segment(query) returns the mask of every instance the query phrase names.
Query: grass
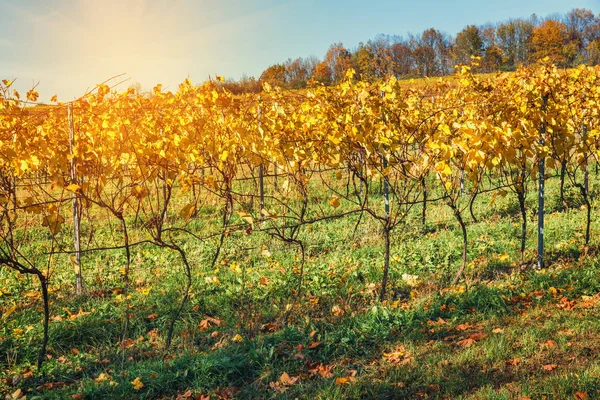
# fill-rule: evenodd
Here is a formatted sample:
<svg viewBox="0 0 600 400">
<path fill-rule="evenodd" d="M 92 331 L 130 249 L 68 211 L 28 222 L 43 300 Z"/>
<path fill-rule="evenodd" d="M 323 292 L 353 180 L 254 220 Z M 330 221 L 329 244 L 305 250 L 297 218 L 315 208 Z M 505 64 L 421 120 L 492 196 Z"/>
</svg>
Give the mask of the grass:
<svg viewBox="0 0 600 400">
<path fill-rule="evenodd" d="M 422 234 L 417 209 L 403 229 L 393 230 L 390 285 L 386 302 L 378 303 L 383 261 L 383 242 L 379 224 L 365 217 L 353 235 L 356 216 L 305 226 L 298 237 L 307 245 L 304 272 L 298 247 L 280 242 L 260 232 L 231 234 L 214 269 L 209 266 L 218 238 L 181 243 L 193 267 L 193 285 L 190 300 L 176 326 L 174 345 L 166 352 L 164 346 L 168 324 L 181 297 L 185 279 L 177 253 L 145 244 L 134 247 L 132 258 L 131 318 L 126 339 L 122 340 L 125 305 L 122 292 L 123 250 L 85 253 L 83 260 L 87 290 L 84 296 L 73 297 L 73 276 L 67 255 L 56 255 L 52 261 L 50 342 L 47 360 L 39 371 L 34 368 L 41 335 L 41 302 L 34 280 L 0 269 L 0 391 L 10 395 L 20 389 L 29 399 L 198 398 L 284 399 L 307 398 L 323 399 L 432 398 L 449 399 L 600 398 L 599 334 L 600 260 L 594 247 L 586 258 L 582 254 L 584 215 L 575 196 L 567 197 L 573 207 L 559 213 L 557 181 L 548 182 L 546 230 L 548 269 L 541 270 L 518 264 L 520 222 L 515 197 L 498 198 L 490 207 L 491 196 L 479 195 L 474 212 L 482 222 L 469 224 L 469 263 L 464 284 L 448 286 L 461 261 L 461 233 L 444 204 L 430 204 L 427 231 Z M 101 212 L 95 218 L 94 245 L 111 244 L 118 238 L 115 222 L 104 222 Z M 535 260 L 535 193 L 527 198 L 530 216 L 526 260 Z M 35 254 L 48 239 L 47 231 L 33 227 L 22 234 L 29 241 L 23 250 Z M 207 207 L 193 224 L 214 232 L 218 207 Z M 599 220 L 595 218 L 591 237 L 597 238 Z M 67 245 L 70 237 L 67 229 L 59 239 Z M 144 235 L 139 225 L 132 232 L 133 238 Z M 314 202 L 327 204 L 327 193 Z M 406 274 L 417 276 L 415 283 L 406 278 Z M 297 292 L 302 272 L 301 292 Z"/>
</svg>

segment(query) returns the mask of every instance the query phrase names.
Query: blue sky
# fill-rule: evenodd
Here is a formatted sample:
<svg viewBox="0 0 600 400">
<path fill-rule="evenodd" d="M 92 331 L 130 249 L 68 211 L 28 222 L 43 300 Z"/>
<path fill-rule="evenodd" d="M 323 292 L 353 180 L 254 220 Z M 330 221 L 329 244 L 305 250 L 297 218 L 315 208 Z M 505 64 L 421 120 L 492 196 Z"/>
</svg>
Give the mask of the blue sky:
<svg viewBox="0 0 600 400">
<path fill-rule="evenodd" d="M 363 1 L 353 0 L 28 0 L 0 0 L 0 78 L 17 78 L 16 88 L 23 92 L 39 81 L 38 91 L 46 102 L 54 93 L 65 102 L 85 93 L 86 89 L 116 74 L 124 73 L 131 79 L 122 86 L 123 91 L 131 83 L 140 82 L 145 90 L 159 82 L 173 90 L 188 76 L 197 83 L 217 74 L 237 79 L 244 74 L 257 77 L 270 65 L 291 58 L 314 55 L 322 59 L 330 44 L 340 42 L 351 48 L 380 34 L 400 35 L 415 34 L 432 27 L 453 35 L 467 25 L 502 21 L 510 18 L 527 17 L 534 13 L 541 16 L 567 12 L 575 7 L 586 8 L 600 14 L 600 0 L 504 0 L 500 1 L 382 0 Z"/>
</svg>

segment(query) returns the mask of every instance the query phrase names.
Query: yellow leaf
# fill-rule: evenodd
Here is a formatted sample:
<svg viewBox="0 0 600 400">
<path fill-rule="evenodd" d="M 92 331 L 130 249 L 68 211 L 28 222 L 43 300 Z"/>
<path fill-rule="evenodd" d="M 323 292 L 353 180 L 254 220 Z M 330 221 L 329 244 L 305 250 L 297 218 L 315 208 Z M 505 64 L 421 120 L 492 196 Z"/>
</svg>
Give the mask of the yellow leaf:
<svg viewBox="0 0 600 400">
<path fill-rule="evenodd" d="M 238 214 L 242 220 L 243 220 L 249 224 L 252 225 L 254 224 L 254 220 L 251 214 L 248 213 L 244 211 L 238 211 Z"/>
<path fill-rule="evenodd" d="M 452 175 L 452 171 L 450 167 L 446 162 L 442 161 L 440 161 L 436 166 L 436 171 L 439 173 L 444 176 L 448 176 Z"/>
<path fill-rule="evenodd" d="M 243 341 L 243 337 L 239 334 L 236 334 L 232 339 L 233 342 L 238 342 L 238 343 Z"/>
<path fill-rule="evenodd" d="M 39 95 L 39 93 L 34 89 L 32 89 L 28 91 L 26 95 L 28 101 L 34 102 L 38 99 Z"/>
<path fill-rule="evenodd" d="M 13 305 L 12 307 L 5 311 L 3 315 L 3 319 L 5 320 L 17 309 L 17 305 Z"/>
<path fill-rule="evenodd" d="M 134 389 L 134 390 L 138 391 L 144 387 L 145 385 L 142 383 L 141 378 L 142 377 L 138 377 L 131 382 L 131 383 Z"/>
<path fill-rule="evenodd" d="M 75 184 L 71 184 L 67 186 L 66 185 L 65 189 L 70 192 L 75 193 L 79 192 L 81 189 L 81 187 L 79 185 Z"/>
<path fill-rule="evenodd" d="M 195 204 L 189 204 L 185 206 L 184 206 L 181 211 L 179 216 L 187 221 L 188 220 L 195 214 L 196 210 Z"/>
<path fill-rule="evenodd" d="M 341 203 L 340 202 L 339 198 L 336 196 L 335 196 L 329 201 L 329 205 L 335 208 L 339 207 Z"/>
</svg>

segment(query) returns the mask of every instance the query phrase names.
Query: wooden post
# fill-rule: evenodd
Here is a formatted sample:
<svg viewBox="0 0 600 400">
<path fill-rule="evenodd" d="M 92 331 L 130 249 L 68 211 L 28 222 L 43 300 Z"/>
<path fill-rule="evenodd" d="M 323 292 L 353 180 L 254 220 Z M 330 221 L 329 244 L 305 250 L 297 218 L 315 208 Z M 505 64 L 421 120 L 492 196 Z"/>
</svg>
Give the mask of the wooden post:
<svg viewBox="0 0 600 400">
<path fill-rule="evenodd" d="M 76 278 L 76 291 L 77 295 L 81 295 L 83 291 L 83 280 L 81 268 L 80 234 L 80 203 L 77 193 L 73 193 L 72 198 L 73 217 L 74 239 L 74 247 L 75 255 L 74 266 Z M 75 138 L 73 116 L 72 105 L 68 104 L 68 121 L 69 129 L 70 151 L 72 157 L 70 161 L 70 172 L 71 184 L 77 185 L 76 158 L 74 154 L 75 148 Z"/>
</svg>

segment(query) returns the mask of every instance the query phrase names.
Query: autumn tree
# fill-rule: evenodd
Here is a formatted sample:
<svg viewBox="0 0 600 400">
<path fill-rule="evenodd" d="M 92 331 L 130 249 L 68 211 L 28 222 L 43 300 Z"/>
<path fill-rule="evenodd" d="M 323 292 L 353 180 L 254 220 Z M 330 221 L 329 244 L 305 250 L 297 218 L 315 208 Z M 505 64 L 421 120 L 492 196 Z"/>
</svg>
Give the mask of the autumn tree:
<svg viewBox="0 0 600 400">
<path fill-rule="evenodd" d="M 315 65 L 312 71 L 312 77 L 317 81 L 327 85 L 331 83 L 331 72 L 327 64 L 323 60 Z"/>
<path fill-rule="evenodd" d="M 587 9 L 575 8 L 565 16 L 564 21 L 567 31 L 569 45 L 576 54 L 573 61 L 577 64 L 582 63 L 587 63 L 596 64 L 591 51 L 596 46 L 592 44 L 600 39 L 600 20 L 594 16 L 593 12 Z"/>
<path fill-rule="evenodd" d="M 450 38 L 433 28 L 430 28 L 422 33 L 418 38 L 412 37 L 411 42 L 417 70 L 420 76 L 434 76 L 447 75 L 452 70 L 453 64 L 451 57 L 450 47 Z"/>
<path fill-rule="evenodd" d="M 361 42 L 357 50 L 353 53 L 352 57 L 353 63 L 357 68 L 358 76 L 361 80 L 372 81 L 375 77 L 375 56 L 372 52 L 370 46 L 366 45 Z"/>
<path fill-rule="evenodd" d="M 496 31 L 497 44 L 502 51 L 502 67 L 509 70 L 514 69 L 519 65 L 523 65 L 528 63 L 530 59 L 530 47 L 531 37 L 534 26 L 531 21 L 520 19 L 507 21 L 499 25 Z"/>
<path fill-rule="evenodd" d="M 260 76 L 259 81 L 261 84 L 268 83 L 272 86 L 284 86 L 286 83 L 286 70 L 284 64 L 276 64 L 267 68 Z"/>
<path fill-rule="evenodd" d="M 480 57 L 483 53 L 483 41 L 478 27 L 473 25 L 469 25 L 457 34 L 453 49 L 453 53 L 456 63 L 463 64 L 468 64 L 470 61 L 472 56 Z"/>
<path fill-rule="evenodd" d="M 409 45 L 403 42 L 396 42 L 391 45 L 390 50 L 391 55 L 392 59 L 392 71 L 394 75 L 398 78 L 412 74 L 414 72 L 415 66 L 414 55 L 412 50 Z"/>
<path fill-rule="evenodd" d="M 568 45 L 568 37 L 567 28 L 565 24 L 561 22 L 553 20 L 547 20 L 539 26 L 533 29 L 531 42 L 533 51 L 531 55 L 531 60 L 536 61 L 548 57 L 554 63 L 560 66 L 566 66 L 572 57 L 572 48 Z"/>
<path fill-rule="evenodd" d="M 339 82 L 345 75 L 346 71 L 352 67 L 351 58 L 351 53 L 344 47 L 342 43 L 336 43 L 331 45 L 325 56 L 324 62 L 329 68 L 331 76 L 330 80 L 335 83 Z"/>
</svg>

